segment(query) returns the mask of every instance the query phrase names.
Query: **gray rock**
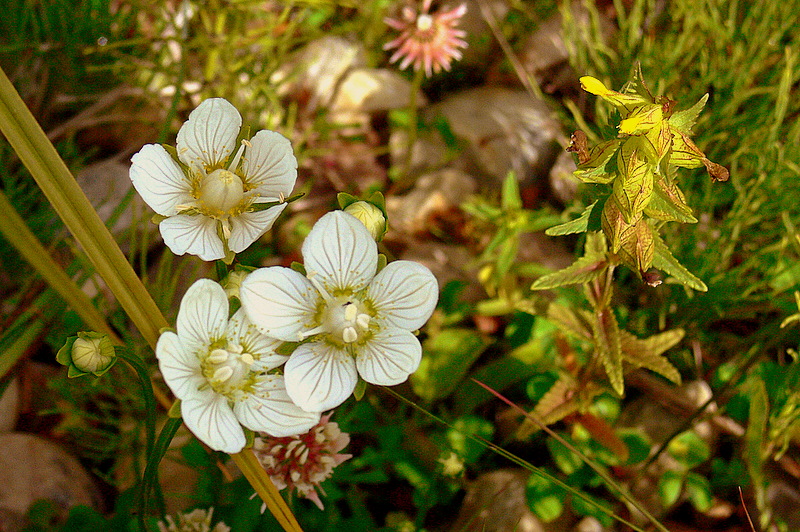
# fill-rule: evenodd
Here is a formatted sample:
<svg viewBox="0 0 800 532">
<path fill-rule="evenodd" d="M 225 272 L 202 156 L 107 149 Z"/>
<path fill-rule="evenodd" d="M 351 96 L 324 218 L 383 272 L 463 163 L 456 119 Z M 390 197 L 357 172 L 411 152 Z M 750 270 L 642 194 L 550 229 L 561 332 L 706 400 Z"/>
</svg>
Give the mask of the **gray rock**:
<svg viewBox="0 0 800 532">
<path fill-rule="evenodd" d="M 558 156 L 555 163 L 549 173 L 549 178 L 550 190 L 554 197 L 566 205 L 572 204 L 577 194 L 578 188 L 581 182 L 573 173 L 577 168 L 572 154 L 563 150 Z"/>
<path fill-rule="evenodd" d="M 525 185 L 543 181 L 561 148 L 557 140 L 562 136 L 559 124 L 545 103 L 532 97 L 526 92 L 497 87 L 482 87 L 457 94 L 426 109 L 422 115 L 428 124 L 444 120 L 458 141 L 460 149 L 456 152 L 446 145 L 437 129 L 425 135 L 421 134 L 413 151 L 411 174 L 419 174 L 432 167 L 446 163 L 448 158 L 454 157 L 453 165 L 469 173 L 476 173 L 490 178 L 485 187 L 492 188 L 498 186 L 510 171 L 514 171 L 521 184 Z M 405 144 L 402 139 L 395 139 L 390 145 L 395 162 L 403 161 L 405 156 Z"/>
</svg>

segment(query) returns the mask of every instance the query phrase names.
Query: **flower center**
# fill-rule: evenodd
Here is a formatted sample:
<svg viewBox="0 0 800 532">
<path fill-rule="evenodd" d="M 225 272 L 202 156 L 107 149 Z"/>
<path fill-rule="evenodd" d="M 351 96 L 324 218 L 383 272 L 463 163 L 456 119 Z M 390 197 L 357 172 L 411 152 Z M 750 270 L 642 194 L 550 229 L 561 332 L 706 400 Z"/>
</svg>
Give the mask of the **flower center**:
<svg viewBox="0 0 800 532">
<path fill-rule="evenodd" d="M 201 363 L 202 373 L 215 392 L 222 394 L 228 394 L 232 391 L 241 387 L 246 381 L 249 375 L 251 366 L 255 360 L 252 354 L 244 351 L 242 345 L 230 343 L 224 348 L 212 349 Z"/>
<path fill-rule="evenodd" d="M 428 31 L 432 27 L 433 23 L 433 16 L 426 14 L 420 14 L 417 19 L 416 24 L 417 30 L 422 31 Z"/>
<path fill-rule="evenodd" d="M 201 184 L 200 199 L 209 210 L 216 211 L 215 215 L 223 215 L 230 214 L 231 210 L 242 202 L 244 195 L 244 186 L 240 177 L 234 173 L 230 171 L 222 169 L 217 169 L 207 175 L 203 180 Z"/>
<path fill-rule="evenodd" d="M 328 303 L 323 319 L 323 328 L 336 340 L 348 344 L 358 342 L 370 328 L 371 317 L 365 310 L 362 302 L 354 298 L 340 297 Z"/>
</svg>

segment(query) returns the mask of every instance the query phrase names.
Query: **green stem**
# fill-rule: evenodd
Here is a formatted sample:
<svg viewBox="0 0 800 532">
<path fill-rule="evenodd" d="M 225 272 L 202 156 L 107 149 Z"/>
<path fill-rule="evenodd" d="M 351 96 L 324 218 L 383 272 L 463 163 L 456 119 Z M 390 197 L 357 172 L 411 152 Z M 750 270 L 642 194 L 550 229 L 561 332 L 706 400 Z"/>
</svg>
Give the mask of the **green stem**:
<svg viewBox="0 0 800 532">
<path fill-rule="evenodd" d="M 404 180 L 410 180 L 413 155 L 413 150 L 417 140 L 418 128 L 418 97 L 424 77 L 424 71 L 420 69 L 415 71 L 410 90 L 409 107 L 409 119 L 407 139 L 404 162 L 399 179 Z"/>
</svg>

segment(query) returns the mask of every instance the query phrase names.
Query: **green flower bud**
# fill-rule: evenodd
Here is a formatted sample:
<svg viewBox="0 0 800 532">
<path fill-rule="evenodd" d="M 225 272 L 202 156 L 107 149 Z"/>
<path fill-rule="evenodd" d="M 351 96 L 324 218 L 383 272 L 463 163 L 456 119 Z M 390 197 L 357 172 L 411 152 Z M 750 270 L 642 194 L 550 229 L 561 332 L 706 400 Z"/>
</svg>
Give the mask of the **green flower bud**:
<svg viewBox="0 0 800 532">
<path fill-rule="evenodd" d="M 91 373 L 96 376 L 100 376 L 109 370 L 117 360 L 114 346 L 107 335 L 94 332 L 79 332 L 76 337 L 70 337 L 65 344 L 59 351 L 56 358 L 59 363 L 68 367 L 68 377 L 77 377 Z"/>
<path fill-rule="evenodd" d="M 343 211 L 353 216 L 362 222 L 376 241 L 380 241 L 386 233 L 387 229 L 386 219 L 381 209 L 371 203 L 364 201 L 357 201 L 348 205 Z"/>
<path fill-rule="evenodd" d="M 230 272 L 223 284 L 224 289 L 226 294 L 229 299 L 235 298 L 239 298 L 241 284 L 244 279 L 250 272 L 242 270 L 235 270 Z"/>
</svg>

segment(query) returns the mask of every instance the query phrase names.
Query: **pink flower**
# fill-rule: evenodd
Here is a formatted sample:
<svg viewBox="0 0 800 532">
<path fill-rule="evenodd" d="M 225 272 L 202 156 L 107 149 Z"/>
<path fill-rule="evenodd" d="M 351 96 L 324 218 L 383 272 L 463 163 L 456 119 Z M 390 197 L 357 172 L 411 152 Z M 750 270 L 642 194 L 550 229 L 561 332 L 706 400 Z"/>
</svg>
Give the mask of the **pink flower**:
<svg viewBox="0 0 800 532">
<path fill-rule="evenodd" d="M 324 490 L 319 486 L 321 482 L 330 477 L 335 467 L 353 456 L 349 454 L 338 454 L 350 443 L 349 435 L 341 432 L 337 423 L 329 421 L 332 414 L 323 415 L 319 423 L 306 433 L 296 436 L 284 437 L 256 436 L 253 449 L 258 459 L 278 489 L 289 488 L 290 492 L 296 490 L 298 494 L 312 501 L 322 510 L 323 505 L 315 488 L 319 488 L 324 495 Z"/>
<path fill-rule="evenodd" d="M 418 13 L 409 6 L 403 7 L 401 19 L 386 18 L 384 23 L 402 33 L 396 38 L 383 46 L 384 50 L 397 49 L 390 59 L 391 63 L 403 58 L 399 66 L 404 69 L 413 63 L 415 70 L 419 70 L 423 67 L 428 77 L 443 70 L 449 70 L 451 61 L 462 57 L 460 48 L 466 48 L 467 44 L 463 39 L 466 35 L 464 31 L 456 29 L 460 19 L 466 12 L 466 5 L 462 4 L 450 10 L 443 10 L 432 14 L 428 13 L 433 0 L 423 0 L 421 9 Z"/>
</svg>

